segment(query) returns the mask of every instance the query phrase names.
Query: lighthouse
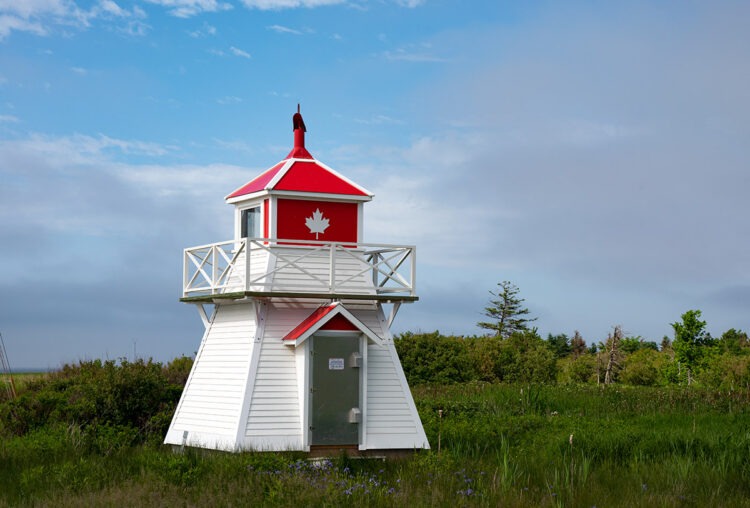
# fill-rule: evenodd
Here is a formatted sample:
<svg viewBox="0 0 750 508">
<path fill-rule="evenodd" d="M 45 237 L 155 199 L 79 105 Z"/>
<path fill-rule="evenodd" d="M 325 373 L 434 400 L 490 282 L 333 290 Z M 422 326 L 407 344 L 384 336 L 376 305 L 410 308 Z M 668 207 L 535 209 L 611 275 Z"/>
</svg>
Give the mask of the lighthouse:
<svg viewBox="0 0 750 508">
<path fill-rule="evenodd" d="M 313 157 L 305 145 L 306 125 L 298 108 L 292 119 L 293 148 L 284 159 L 226 196 L 225 201 L 234 208 L 234 231 L 231 240 L 184 249 L 182 301 L 197 307 L 205 329 L 192 369 L 165 439 L 166 444 L 232 451 L 298 451 L 366 455 L 430 448 L 397 354 L 390 329 L 401 305 L 415 301 L 416 250 L 414 246 L 364 243 L 363 206 L 374 198 L 372 193 Z"/>
</svg>

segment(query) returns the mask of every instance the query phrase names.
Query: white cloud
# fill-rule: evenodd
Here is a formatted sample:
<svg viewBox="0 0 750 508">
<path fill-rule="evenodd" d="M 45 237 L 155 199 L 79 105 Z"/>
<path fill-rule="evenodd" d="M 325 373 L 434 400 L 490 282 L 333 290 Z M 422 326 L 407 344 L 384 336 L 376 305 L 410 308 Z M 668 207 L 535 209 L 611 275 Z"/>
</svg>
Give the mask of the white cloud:
<svg viewBox="0 0 750 508">
<path fill-rule="evenodd" d="M 64 257 L 69 250 L 85 257 L 92 254 L 86 250 L 87 235 L 107 237 L 112 234 L 112 225 L 116 224 L 123 236 L 132 238 L 148 222 L 155 228 L 152 215 L 155 200 L 177 194 L 197 196 L 212 191 L 221 196 L 243 180 L 232 167 L 217 165 L 202 167 L 198 166 L 118 163 L 121 156 L 137 155 L 159 157 L 178 149 L 145 141 L 119 139 L 104 135 L 93 136 L 77 135 L 63 137 L 35 134 L 24 139 L 0 142 L 0 176 L 8 185 L 0 189 L 0 238 L 23 237 L 31 232 L 39 235 L 40 241 L 63 232 L 69 235 L 72 243 L 57 252 Z M 35 210 L 30 197 L 43 195 L 46 199 Z M 16 218 L 10 224 L 6 219 L 12 214 Z M 115 236 L 111 240 L 115 244 L 123 241 Z M 45 263 L 48 268 L 56 263 Z"/>
<path fill-rule="evenodd" d="M 139 37 L 145 36 L 151 27 L 142 20 L 147 17 L 145 11 L 135 4 L 130 11 L 122 8 L 112 0 L 100 0 L 99 4 L 90 11 L 89 15 L 93 18 L 100 18 L 110 20 L 116 17 L 121 24 L 117 26 L 117 30 L 122 33 L 132 36 Z"/>
<path fill-rule="evenodd" d="M 10 35 L 12 31 L 19 31 L 32 33 L 36 35 L 42 36 L 47 34 L 47 31 L 41 23 L 28 21 L 15 16 L 0 15 L 0 40 L 2 40 Z"/>
<path fill-rule="evenodd" d="M 506 278 L 519 284 L 528 300 L 546 309 L 539 327 L 555 333 L 579 328 L 589 340 L 619 321 L 634 333 L 658 340 L 685 308 L 701 308 L 717 330 L 747 326 L 747 316 L 727 307 L 730 299 L 747 308 L 749 280 L 745 253 L 750 252 L 749 202 L 745 197 L 750 162 L 745 141 L 750 135 L 748 88 L 741 85 L 748 77 L 748 33 L 740 20 L 747 18 L 748 8 L 738 3 L 715 12 L 713 5 L 687 7 L 676 22 L 668 12 L 642 4 L 637 8 L 620 9 L 598 8 L 584 15 L 553 8 L 541 19 L 517 31 L 467 32 L 441 45 L 469 59 L 460 63 L 451 59 L 446 78 L 412 107 L 432 112 L 422 122 L 462 125 L 418 139 L 402 157 L 412 176 L 430 175 L 423 190 L 433 204 L 441 194 L 445 205 L 459 214 L 483 202 L 487 214 L 476 213 L 464 226 L 433 213 L 448 225 L 442 237 L 460 255 L 475 255 L 476 241 L 484 242 L 495 255 L 482 256 L 474 265 L 483 268 L 487 285 Z M 475 227 L 475 240 L 461 241 L 462 227 Z M 495 271 L 490 267 L 497 260 L 509 268 Z M 474 133 L 474 139 L 449 134 L 453 132 Z M 421 247 L 420 259 L 434 255 Z M 724 295 L 728 299 L 717 305 L 715 295 Z"/>
<path fill-rule="evenodd" d="M 212 48 L 207 50 L 207 52 L 213 55 L 220 57 L 224 57 L 230 54 L 238 57 L 247 59 L 251 59 L 252 57 L 250 53 L 240 48 L 231 45 L 227 51 L 220 49 Z"/>
<path fill-rule="evenodd" d="M 90 18 L 101 18 L 105 19 L 118 18 L 126 18 L 143 19 L 147 17 L 145 11 L 135 4 L 130 11 L 126 9 L 121 8 L 117 3 L 112 0 L 100 0 L 98 4 L 91 9 L 87 14 Z"/>
<path fill-rule="evenodd" d="M 119 154 L 158 157 L 179 151 L 179 147 L 145 141 L 120 139 L 101 134 L 97 136 L 78 135 L 68 136 L 54 136 L 42 134 L 34 134 L 25 139 L 10 141 L 0 141 L 0 161 L 9 160 L 22 154 L 33 156 L 51 168 L 83 168 L 98 167 L 122 180 L 148 186 L 147 192 L 156 195 L 174 194 L 177 189 L 193 195 L 211 194 L 218 187 L 219 202 L 223 192 L 231 189 L 248 178 L 246 171 L 234 166 L 215 164 L 204 166 L 145 164 L 141 165 L 119 162 Z M 216 179 L 216 183 L 212 183 L 206 188 L 204 178 Z M 74 185 L 88 185 L 85 181 L 70 183 Z M 6 170 L 11 170 L 10 165 L 0 164 Z M 20 168 L 12 171 L 26 171 Z"/>
<path fill-rule="evenodd" d="M 419 258 L 421 262 L 448 269 L 464 266 L 487 266 L 488 255 L 493 251 L 495 239 L 484 234 L 489 224 L 512 218 L 514 213 L 501 206 L 488 208 L 484 202 L 461 203 L 459 214 L 456 206 L 446 205 L 445 196 L 435 192 L 435 183 L 432 177 L 421 172 L 415 175 L 414 166 L 401 165 L 399 174 L 390 174 L 378 180 L 376 187 L 369 189 L 377 195 L 372 203 L 367 205 L 366 221 L 368 238 L 389 243 L 418 244 L 419 248 Z M 447 249 L 445 245 L 471 245 L 471 250 L 467 249 L 457 256 L 455 250 Z M 494 264 L 509 266 L 512 261 L 507 259 L 497 259 Z"/>
<path fill-rule="evenodd" d="M 434 63 L 437 62 L 446 62 L 446 59 L 433 54 L 431 44 L 425 43 L 419 44 L 410 44 L 391 51 L 387 51 L 382 54 L 385 59 L 393 61 L 422 62 Z"/>
<path fill-rule="evenodd" d="M 0 0 L 0 12 L 15 15 L 24 19 L 46 15 L 52 15 L 62 17 L 67 17 L 72 15 L 76 15 L 81 12 L 73 1 L 65 0 Z"/>
<path fill-rule="evenodd" d="M 88 10 L 82 9 L 72 0 L 0 0 L 0 41 L 9 35 L 13 31 L 22 31 L 32 33 L 39 36 L 49 35 L 54 29 L 60 27 L 82 29 L 89 27 L 92 21 L 97 19 L 110 20 L 130 20 L 125 27 L 125 31 L 139 35 L 145 33 L 145 25 L 141 22 L 132 21 L 145 18 L 145 12 L 137 6 L 133 6 L 130 11 L 121 7 L 113 0 L 100 0 Z"/>
<path fill-rule="evenodd" d="M 258 172 L 224 164 L 189 165 L 118 163 L 119 145 L 129 150 L 153 147 L 153 143 L 118 140 L 111 137 L 70 136 L 62 137 L 39 135 L 0 143 L 0 238 L 3 244 L 19 247 L 0 251 L 0 264 L 9 268 L 0 282 L 0 293 L 17 295 L 0 309 L 0 320 L 15 340 L 9 344 L 16 365 L 46 367 L 81 358 L 124 356 L 138 337 L 138 352 L 163 361 L 194 350 L 194 342 L 183 339 L 199 330 L 193 314 L 176 301 L 175 289 L 180 287 L 181 251 L 184 247 L 232 238 L 232 213 L 222 197 Z M 113 299 L 103 300 L 100 295 L 115 289 Z M 70 324 L 84 313 L 86 325 Z M 47 288 L 46 296 L 35 295 L 40 284 Z M 44 324 L 34 314 L 43 308 Z"/>
<path fill-rule="evenodd" d="M 246 7 L 263 10 L 277 10 L 302 7 L 305 8 L 312 8 L 340 4 L 345 3 L 345 0 L 242 0 L 242 2 Z"/>
<path fill-rule="evenodd" d="M 146 35 L 151 28 L 151 26 L 141 21 L 137 20 L 133 20 L 126 22 L 123 26 L 119 27 L 119 31 L 128 35 L 133 36 L 141 37 Z"/>
<path fill-rule="evenodd" d="M 217 104 L 225 105 L 241 103 L 242 99 L 238 97 L 234 96 L 226 96 L 216 100 Z"/>
<path fill-rule="evenodd" d="M 174 146 L 136 140 L 125 140 L 111 137 L 101 134 L 96 137 L 78 134 L 70 136 L 57 137 L 40 134 L 32 134 L 26 139 L 15 141 L 0 142 L 6 153 L 10 153 L 14 146 L 20 151 L 40 154 L 43 158 L 56 159 L 72 164 L 83 164 L 95 158 L 104 159 L 110 159 L 119 154 L 149 156 L 159 157 L 179 150 Z"/>
<path fill-rule="evenodd" d="M 234 46 L 231 46 L 229 49 L 232 54 L 239 57 L 246 58 L 251 58 L 251 55 L 247 52 L 241 49 Z"/>
<path fill-rule="evenodd" d="M 80 67 L 70 67 L 70 70 L 75 73 L 81 75 L 85 75 L 89 72 L 84 68 Z"/>
<path fill-rule="evenodd" d="M 396 4 L 400 6 L 410 8 L 414 8 L 425 4 L 427 0 L 396 0 Z"/>
<path fill-rule="evenodd" d="M 393 118 L 386 115 L 379 114 L 375 114 L 370 117 L 365 119 L 361 118 L 355 118 L 355 122 L 366 125 L 403 125 L 404 121 L 399 119 Z"/>
<path fill-rule="evenodd" d="M 169 14 L 176 17 L 185 18 L 191 17 L 204 12 L 216 12 L 228 10 L 233 8 L 230 3 L 213 0 L 145 0 L 149 3 L 159 5 L 168 9 Z"/>
<path fill-rule="evenodd" d="M 216 27 L 211 25 L 207 23 L 204 23 L 201 28 L 191 32 L 188 32 L 189 35 L 194 38 L 198 38 L 216 35 L 217 31 Z"/>
<path fill-rule="evenodd" d="M 302 32 L 298 30 L 283 26 L 279 25 L 272 25 L 267 27 L 267 29 L 274 31 L 278 33 L 291 34 L 298 35 L 302 35 Z"/>
<path fill-rule="evenodd" d="M 102 11 L 107 13 L 111 15 L 120 17 L 130 15 L 121 8 L 118 4 L 111 0 L 100 0 L 99 6 Z"/>
<path fill-rule="evenodd" d="M 100 134 L 98 140 L 95 138 L 91 138 L 93 141 L 92 145 L 98 148 L 99 153 L 110 148 L 118 148 L 122 153 L 153 156 L 162 156 L 178 150 L 178 147 L 175 146 L 137 140 L 124 140 L 113 138 Z"/>
<path fill-rule="evenodd" d="M 18 123 L 19 119 L 15 116 L 11 115 L 0 115 L 0 123 Z"/>
<path fill-rule="evenodd" d="M 119 178 L 135 185 L 150 195 L 159 197 L 172 196 L 179 199 L 190 198 L 213 199 L 218 210 L 223 203 L 223 197 L 231 190 L 249 179 L 247 170 L 236 166 L 221 164 L 211 164 L 203 166 L 185 165 L 166 166 L 162 165 L 141 165 L 119 164 L 114 169 Z"/>
</svg>

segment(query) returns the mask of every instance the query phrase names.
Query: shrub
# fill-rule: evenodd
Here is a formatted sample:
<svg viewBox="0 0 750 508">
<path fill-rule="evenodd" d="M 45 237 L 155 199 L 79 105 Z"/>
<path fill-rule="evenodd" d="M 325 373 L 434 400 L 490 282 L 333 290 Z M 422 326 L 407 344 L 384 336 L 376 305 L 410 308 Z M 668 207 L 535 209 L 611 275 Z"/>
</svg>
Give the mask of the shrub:
<svg viewBox="0 0 750 508">
<path fill-rule="evenodd" d="M 516 349 L 519 353 L 518 361 L 515 378 L 508 378 L 509 381 L 528 383 L 551 383 L 555 381 L 556 377 L 556 359 L 554 354 L 546 346 L 543 340 L 535 332 L 531 331 L 512 335 L 508 342 L 508 347 Z"/>
<path fill-rule="evenodd" d="M 473 367 L 468 354 L 467 341 L 461 337 L 444 336 L 436 332 L 415 334 L 408 332 L 396 337 L 395 345 L 408 381 L 413 384 L 426 383 L 455 383 L 468 381 L 476 378 Z"/>
<path fill-rule="evenodd" d="M 700 372 L 699 379 L 701 383 L 711 387 L 722 389 L 750 389 L 750 355 L 736 355 L 731 352 L 726 352 L 722 354 L 714 356 L 708 360 L 706 367 Z"/>
<path fill-rule="evenodd" d="M 645 348 L 638 350 L 627 357 L 623 368 L 620 374 L 620 380 L 626 384 L 644 386 L 653 386 L 659 383 L 660 373 L 660 366 L 663 355 L 649 348 Z"/>
<path fill-rule="evenodd" d="M 570 357 L 558 360 L 557 364 L 558 376 L 558 382 L 566 384 L 572 384 L 596 382 L 596 356 L 593 354 L 584 354 L 576 358 Z"/>
<path fill-rule="evenodd" d="M 165 368 L 161 363 L 141 360 L 133 362 L 121 360 L 119 364 L 114 361 L 82 361 L 76 365 L 65 365 L 61 370 L 29 384 L 23 393 L 15 400 L 0 405 L 0 426 L 6 433 L 21 435 L 48 425 L 78 425 L 102 451 L 108 447 L 102 442 L 110 439 L 127 445 L 134 440 L 146 440 L 151 433 L 157 433 L 162 437 L 181 394 L 184 381 L 191 362 L 187 359 L 178 359 Z"/>
<path fill-rule="evenodd" d="M 506 339 L 495 337 L 476 337 L 466 338 L 441 335 L 437 332 L 426 334 L 404 333 L 394 341 L 406 376 L 410 384 L 430 383 L 453 383 L 471 381 L 506 382 L 554 382 L 556 375 L 555 355 L 535 332 L 517 332 Z"/>
</svg>

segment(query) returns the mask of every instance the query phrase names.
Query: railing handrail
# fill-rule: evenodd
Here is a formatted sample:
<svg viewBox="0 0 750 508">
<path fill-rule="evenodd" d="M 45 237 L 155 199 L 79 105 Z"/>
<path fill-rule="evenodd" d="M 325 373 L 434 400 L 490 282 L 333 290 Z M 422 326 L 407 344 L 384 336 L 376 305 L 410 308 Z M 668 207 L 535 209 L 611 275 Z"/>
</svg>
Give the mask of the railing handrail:
<svg viewBox="0 0 750 508">
<path fill-rule="evenodd" d="M 183 297 L 241 291 L 254 291 L 347 294 L 388 294 L 407 293 L 415 298 L 416 246 L 357 242 L 338 242 L 294 239 L 262 238 L 243 238 L 186 248 L 183 252 Z M 284 273 L 284 268 L 308 279 L 289 286 L 275 279 L 275 275 Z M 306 266 L 301 262 L 321 254 L 328 258 L 327 270 L 320 274 L 320 266 Z M 253 253 L 266 252 L 267 256 L 263 270 L 253 274 Z M 362 263 L 360 267 L 350 268 L 347 273 L 338 268 L 337 260 L 351 262 L 351 258 Z M 358 279 L 369 276 L 371 283 L 356 285 Z M 273 263 L 268 262 L 273 255 Z"/>
</svg>

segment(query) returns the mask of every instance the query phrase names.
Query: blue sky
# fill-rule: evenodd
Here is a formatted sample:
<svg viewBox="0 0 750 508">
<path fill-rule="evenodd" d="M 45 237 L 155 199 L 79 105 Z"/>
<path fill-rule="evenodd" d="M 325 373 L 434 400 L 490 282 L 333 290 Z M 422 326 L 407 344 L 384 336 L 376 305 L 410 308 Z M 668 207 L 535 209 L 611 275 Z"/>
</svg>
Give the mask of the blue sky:
<svg viewBox="0 0 750 508">
<path fill-rule="evenodd" d="M 203 326 L 193 307 L 179 303 L 182 248 L 230 239 L 232 214 L 222 197 L 287 155 L 292 143 L 291 118 L 299 101 L 308 128 L 307 145 L 313 155 L 377 194 L 366 208 L 366 241 L 417 244 L 419 302 L 400 310 L 395 330 L 474 334 L 491 289 L 502 279 L 518 284 L 542 334 L 580 331 L 588 342 L 598 342 L 618 323 L 628 334 L 658 341 L 686 309 L 701 309 L 714 336 L 732 327 L 750 330 L 750 200 L 750 34 L 746 27 L 750 6 L 743 2 L 468 2 L 425 0 L 146 0 L 140 1 L 0 0 L 0 285 L 0 325 L 12 367 L 51 368 L 84 358 L 145 356 L 165 360 L 197 350 Z"/>
</svg>

